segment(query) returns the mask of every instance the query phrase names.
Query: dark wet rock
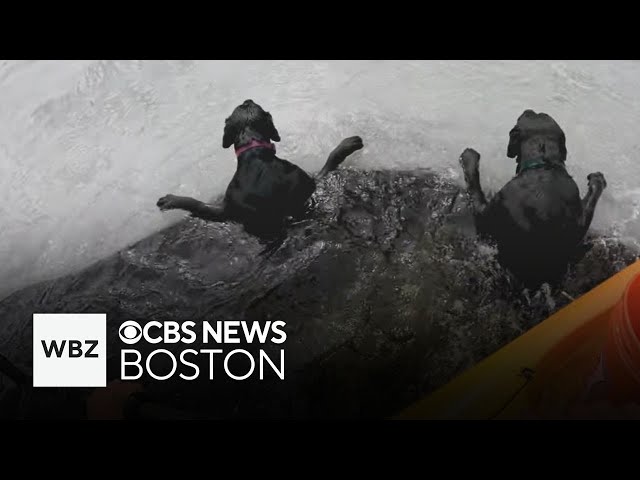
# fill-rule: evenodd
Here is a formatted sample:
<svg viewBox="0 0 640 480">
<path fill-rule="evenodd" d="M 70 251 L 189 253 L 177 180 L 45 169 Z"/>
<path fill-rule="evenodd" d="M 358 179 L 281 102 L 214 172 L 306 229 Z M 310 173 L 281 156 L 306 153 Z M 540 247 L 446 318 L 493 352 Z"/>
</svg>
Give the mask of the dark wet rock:
<svg viewBox="0 0 640 480">
<path fill-rule="evenodd" d="M 457 187 L 426 171 L 363 171 L 341 170 L 329 176 L 316 193 L 318 204 L 312 218 L 291 227 L 288 238 L 276 249 L 269 249 L 234 224 L 210 224 L 189 218 L 77 273 L 23 289 L 0 302 L 0 351 L 23 371 L 31 372 L 32 312 L 108 312 L 109 355 L 117 353 L 119 325 L 126 320 L 284 320 L 286 324 L 286 381 L 236 382 L 223 378 L 178 383 L 154 381 L 147 386 L 169 404 L 215 417 L 379 417 L 391 415 L 436 388 L 534 326 L 554 312 L 637 259 L 636 253 L 610 237 L 590 238 L 591 249 L 571 271 L 562 287 L 546 295 L 542 292 L 523 293 L 517 282 L 496 265 L 493 247 L 477 242 L 464 198 Z M 82 415 L 83 389 L 35 389 L 22 396 L 22 411 L 49 416 Z M 12 382 L 5 378 L 0 380 L 5 399 L 10 398 Z M 13 416 L 7 399 L 3 413 Z"/>
</svg>

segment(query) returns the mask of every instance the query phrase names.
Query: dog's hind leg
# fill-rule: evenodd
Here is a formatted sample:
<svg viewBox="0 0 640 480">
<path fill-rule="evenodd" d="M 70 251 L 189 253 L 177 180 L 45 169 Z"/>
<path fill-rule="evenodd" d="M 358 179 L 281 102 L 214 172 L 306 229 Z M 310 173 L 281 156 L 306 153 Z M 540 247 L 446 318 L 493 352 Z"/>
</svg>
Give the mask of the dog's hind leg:
<svg viewBox="0 0 640 480">
<path fill-rule="evenodd" d="M 581 226 L 582 226 L 580 239 L 586 234 L 591 224 L 595 212 L 596 206 L 602 193 L 607 186 L 605 178 L 603 174 L 599 172 L 588 174 L 588 191 L 582 200 L 583 212 Z"/>
<path fill-rule="evenodd" d="M 339 165 L 350 155 L 356 151 L 363 148 L 363 142 L 360 136 L 354 136 L 345 139 L 331 152 L 322 170 L 318 173 L 318 177 L 324 177 L 330 172 L 338 168 Z"/>
<path fill-rule="evenodd" d="M 186 197 L 169 194 L 158 200 L 157 204 L 158 208 L 162 211 L 178 209 L 188 211 L 192 217 L 199 218 L 213 222 L 223 222 L 229 219 L 224 205 L 211 205 L 190 197 Z"/>
<path fill-rule="evenodd" d="M 466 148 L 459 158 L 460 164 L 463 170 L 467 191 L 471 200 L 473 210 L 475 215 L 479 215 L 483 214 L 487 206 L 487 201 L 480 183 L 479 170 L 480 154 L 476 151 L 470 148 Z"/>
</svg>

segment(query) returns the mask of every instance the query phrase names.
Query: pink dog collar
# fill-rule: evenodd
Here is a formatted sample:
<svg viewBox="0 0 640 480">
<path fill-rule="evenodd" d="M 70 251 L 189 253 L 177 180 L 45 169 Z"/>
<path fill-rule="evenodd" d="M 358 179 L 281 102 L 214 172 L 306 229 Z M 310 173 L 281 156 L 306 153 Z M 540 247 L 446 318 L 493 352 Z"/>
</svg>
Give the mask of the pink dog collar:
<svg viewBox="0 0 640 480">
<path fill-rule="evenodd" d="M 275 147 L 274 143 L 255 140 L 252 141 L 245 145 L 239 148 L 236 148 L 235 151 L 236 156 L 238 156 L 244 152 L 251 149 L 260 147 L 272 149 L 275 153 Z"/>
</svg>

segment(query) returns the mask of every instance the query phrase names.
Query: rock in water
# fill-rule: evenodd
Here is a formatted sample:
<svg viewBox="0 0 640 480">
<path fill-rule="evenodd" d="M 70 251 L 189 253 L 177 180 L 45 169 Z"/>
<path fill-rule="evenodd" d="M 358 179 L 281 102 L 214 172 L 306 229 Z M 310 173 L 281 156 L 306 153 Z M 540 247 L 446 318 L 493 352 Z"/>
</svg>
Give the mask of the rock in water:
<svg viewBox="0 0 640 480">
<path fill-rule="evenodd" d="M 276 248 L 268 249 L 234 223 L 212 224 L 189 218 L 79 272 L 20 290 L 0 302 L 0 352 L 24 372 L 31 373 L 33 312 L 104 312 L 108 314 L 108 353 L 117 361 L 108 374 L 118 376 L 119 348 L 118 328 L 124 320 L 151 321 L 281 320 L 286 322 L 285 381 L 266 375 L 264 380 L 234 381 L 216 371 L 212 381 L 203 372 L 197 381 L 150 381 L 147 386 L 168 404 L 210 417 L 231 418 L 266 417 L 387 417 L 448 381 L 568 303 L 567 294 L 574 299 L 634 261 L 637 253 L 612 239 L 600 238 L 567 276 L 564 286 L 556 292 L 523 294 L 515 281 L 496 264 L 493 247 L 476 241 L 473 224 L 460 188 L 425 170 L 403 171 L 360 171 L 343 169 L 333 173 L 318 186 L 316 209 L 310 218 L 292 226 L 286 239 Z M 31 389 L 17 398 L 11 380 L 0 379 L 5 405 L 2 410 L 5 416 L 82 416 L 87 389 Z M 175 350 L 198 347 L 179 344 Z"/>
</svg>

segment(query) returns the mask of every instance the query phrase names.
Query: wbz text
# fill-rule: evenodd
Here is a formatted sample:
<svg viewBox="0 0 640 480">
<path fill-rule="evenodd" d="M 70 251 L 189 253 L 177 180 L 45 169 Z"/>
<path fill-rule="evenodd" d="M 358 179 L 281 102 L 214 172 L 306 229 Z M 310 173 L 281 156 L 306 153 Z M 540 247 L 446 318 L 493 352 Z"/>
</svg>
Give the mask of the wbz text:
<svg viewBox="0 0 640 480">
<path fill-rule="evenodd" d="M 235 382 L 253 378 L 261 380 L 285 380 L 285 352 L 283 347 L 287 337 L 282 321 L 251 322 L 245 321 L 178 322 L 174 321 L 123 322 L 118 328 L 119 341 L 112 335 L 107 346 L 107 315 L 92 313 L 35 313 L 33 317 L 33 387 L 105 387 L 107 383 L 107 355 L 121 364 L 111 371 L 109 379 L 119 376 L 120 380 L 162 381 L 172 379 L 191 381 L 197 378 L 212 380 L 225 376 Z"/>
</svg>

